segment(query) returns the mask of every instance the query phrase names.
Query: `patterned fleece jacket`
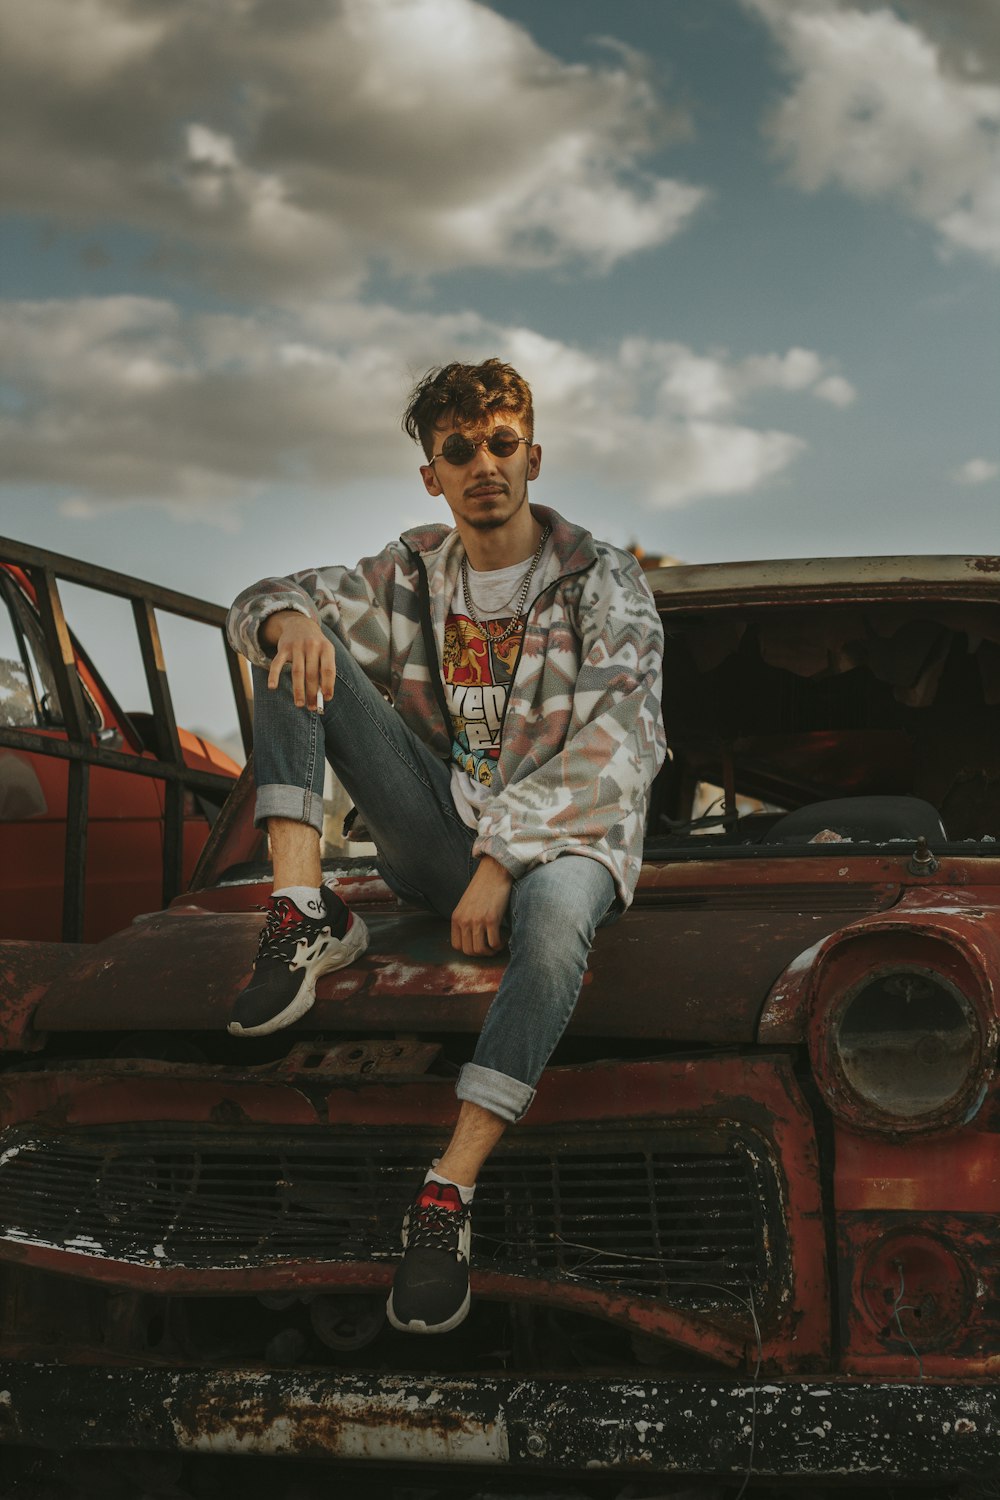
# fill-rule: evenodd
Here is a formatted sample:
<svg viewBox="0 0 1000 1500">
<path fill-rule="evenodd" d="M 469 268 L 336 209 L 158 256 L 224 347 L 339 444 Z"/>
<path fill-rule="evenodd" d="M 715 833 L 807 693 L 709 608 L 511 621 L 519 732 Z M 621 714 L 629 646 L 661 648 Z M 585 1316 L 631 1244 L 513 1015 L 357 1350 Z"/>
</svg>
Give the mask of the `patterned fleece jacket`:
<svg viewBox="0 0 1000 1500">
<path fill-rule="evenodd" d="M 635 557 L 595 539 L 545 507 L 531 507 L 537 519 L 552 526 L 552 547 L 526 616 L 523 641 L 510 689 L 494 783 L 496 793 L 480 816 L 474 854 L 492 856 L 517 879 L 536 865 L 570 853 L 596 858 L 613 873 L 622 910 L 630 903 L 639 874 L 649 786 L 666 753 L 660 704 L 663 633 L 649 588 Z M 229 613 L 228 638 L 252 663 L 266 668 L 273 652 L 261 643 L 258 630 L 268 615 L 291 608 L 314 618 L 344 641 L 373 684 L 388 695 L 408 726 L 444 761 L 449 761 L 452 737 L 441 672 L 446 617 L 458 580 L 464 550 L 457 531 L 440 525 L 413 529 L 355 568 L 334 566 L 261 581 L 239 595 Z"/>
</svg>

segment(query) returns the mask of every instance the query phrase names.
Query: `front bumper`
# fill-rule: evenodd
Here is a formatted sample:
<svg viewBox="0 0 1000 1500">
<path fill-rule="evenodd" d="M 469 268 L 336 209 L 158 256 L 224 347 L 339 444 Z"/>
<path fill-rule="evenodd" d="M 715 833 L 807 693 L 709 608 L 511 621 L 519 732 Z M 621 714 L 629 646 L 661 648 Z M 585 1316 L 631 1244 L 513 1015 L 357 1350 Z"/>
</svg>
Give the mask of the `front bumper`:
<svg viewBox="0 0 1000 1500">
<path fill-rule="evenodd" d="M 51 1449 L 131 1449 L 293 1457 L 396 1464 L 450 1464 L 543 1473 L 602 1470 L 723 1476 L 901 1478 L 943 1481 L 966 1477 L 995 1477 L 1000 1456 L 1000 1387 L 988 1385 L 666 1379 L 413 1378 L 287 1370 L 278 1371 L 42 1364 L 0 1361 L 0 1441 Z"/>
</svg>

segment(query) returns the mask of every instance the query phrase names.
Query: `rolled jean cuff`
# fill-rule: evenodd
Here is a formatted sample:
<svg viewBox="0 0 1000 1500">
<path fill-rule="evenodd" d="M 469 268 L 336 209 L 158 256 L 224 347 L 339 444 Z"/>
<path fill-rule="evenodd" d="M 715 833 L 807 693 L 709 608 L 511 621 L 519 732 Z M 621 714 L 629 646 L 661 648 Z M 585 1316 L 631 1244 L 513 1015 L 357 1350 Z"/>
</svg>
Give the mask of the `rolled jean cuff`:
<svg viewBox="0 0 1000 1500">
<path fill-rule="evenodd" d="M 323 828 L 324 807 L 322 797 L 307 789 L 288 785 L 272 784 L 258 787 L 255 808 L 255 825 L 259 826 L 269 818 L 281 818 L 312 826 L 321 835 Z"/>
<path fill-rule="evenodd" d="M 474 1063 L 465 1063 L 461 1069 L 456 1086 L 457 1098 L 478 1104 L 508 1123 L 517 1123 L 527 1111 L 535 1096 L 535 1089 L 510 1076 Z"/>
</svg>

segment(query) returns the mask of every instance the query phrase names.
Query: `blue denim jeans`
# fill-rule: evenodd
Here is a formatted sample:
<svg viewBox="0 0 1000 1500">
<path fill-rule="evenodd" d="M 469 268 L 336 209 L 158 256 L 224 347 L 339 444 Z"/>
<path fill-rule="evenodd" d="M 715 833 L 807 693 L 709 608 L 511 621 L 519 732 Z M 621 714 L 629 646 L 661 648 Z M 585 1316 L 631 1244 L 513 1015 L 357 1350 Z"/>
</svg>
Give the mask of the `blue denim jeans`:
<svg viewBox="0 0 1000 1500">
<path fill-rule="evenodd" d="M 294 705 L 287 670 L 277 690 L 268 690 L 266 672 L 254 668 L 254 735 L 257 784 L 256 822 L 279 816 L 322 829 L 324 753 L 357 807 L 376 845 L 379 872 L 398 896 L 450 919 L 477 866 L 472 851 L 475 835 L 461 820 L 452 802 L 449 768 L 412 732 L 371 683 L 338 638 L 327 632 L 337 651 L 336 693 L 320 715 Z M 479 1037 L 473 1060 L 462 1068 L 455 1091 L 511 1123 L 521 1118 L 532 1102 L 538 1080 L 571 1015 L 579 995 L 595 930 L 618 914 L 613 876 L 605 866 L 589 857 L 565 856 L 534 868 L 513 883 L 508 911 L 509 961 Z"/>
</svg>

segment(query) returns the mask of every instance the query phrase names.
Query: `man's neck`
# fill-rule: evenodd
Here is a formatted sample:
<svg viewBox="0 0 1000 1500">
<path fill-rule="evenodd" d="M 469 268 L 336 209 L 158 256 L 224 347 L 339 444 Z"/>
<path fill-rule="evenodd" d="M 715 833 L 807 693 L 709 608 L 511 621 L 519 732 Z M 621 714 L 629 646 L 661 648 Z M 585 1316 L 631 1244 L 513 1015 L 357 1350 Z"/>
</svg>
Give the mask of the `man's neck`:
<svg viewBox="0 0 1000 1500">
<path fill-rule="evenodd" d="M 507 524 L 494 530 L 474 528 L 465 523 L 456 523 L 471 567 L 476 571 L 494 571 L 508 567 L 531 558 L 538 546 L 543 530 L 542 524 L 534 518 L 526 504 Z"/>
</svg>

